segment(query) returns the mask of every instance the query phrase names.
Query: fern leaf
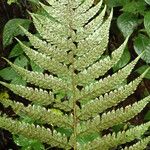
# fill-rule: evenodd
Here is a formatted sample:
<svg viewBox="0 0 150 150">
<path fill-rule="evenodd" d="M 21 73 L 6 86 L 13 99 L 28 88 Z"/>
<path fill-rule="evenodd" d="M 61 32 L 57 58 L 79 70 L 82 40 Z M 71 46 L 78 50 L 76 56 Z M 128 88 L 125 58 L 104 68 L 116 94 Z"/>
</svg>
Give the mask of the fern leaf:
<svg viewBox="0 0 150 150">
<path fill-rule="evenodd" d="M 87 104 L 83 105 L 83 107 L 79 116 L 80 119 L 82 120 L 87 119 L 93 117 L 99 113 L 101 113 L 105 110 L 113 106 L 115 106 L 120 102 L 124 100 L 135 91 L 138 85 L 141 81 L 143 77 L 143 74 L 142 76 L 136 79 L 132 82 L 131 81 L 128 85 L 122 86 L 118 89 L 110 92 L 111 93 L 107 93 L 103 96 L 99 96 L 101 97 L 94 99 L 96 100 L 89 101 Z"/>
<path fill-rule="evenodd" d="M 83 26 L 92 18 L 98 13 L 100 9 L 102 4 L 102 0 L 96 5 L 91 8 L 89 7 L 93 4 L 92 2 L 94 1 L 90 1 L 88 0 L 87 3 L 85 1 L 81 6 L 81 7 L 80 7 L 76 9 L 74 16 L 73 22 L 73 26 L 72 24 L 73 28 L 78 29 L 78 28 Z M 81 10 L 80 8 L 81 8 L 83 9 Z M 84 5 L 83 7 L 82 5 Z"/>
<path fill-rule="evenodd" d="M 11 106 L 14 111 L 19 115 L 26 115 L 33 119 L 33 120 L 37 120 L 41 122 L 42 124 L 46 123 L 51 124 L 55 126 L 68 128 L 72 128 L 72 125 L 71 118 L 67 117 L 69 116 L 64 116 L 61 114 L 56 113 L 50 109 L 46 110 L 46 108 L 44 107 L 34 105 L 30 105 L 26 107 L 21 103 L 13 101 L 6 99 L 1 99 L 0 101 L 4 106 L 5 104 L 5 107 Z"/>
<path fill-rule="evenodd" d="M 11 63 L 11 62 L 7 60 L 7 61 L 16 72 L 23 77 L 23 79 L 42 88 L 47 89 L 53 89 L 55 93 L 56 92 L 61 91 L 65 91 L 69 90 L 69 86 L 62 80 L 56 77 L 54 77 L 51 75 L 49 75 L 41 73 L 30 71 L 27 70 L 23 68 Z"/>
<path fill-rule="evenodd" d="M 76 8 L 75 13 L 77 16 L 82 14 L 86 12 L 91 6 L 92 8 L 93 3 L 94 5 L 94 0 L 85 0 L 79 5 L 80 6 Z"/>
<path fill-rule="evenodd" d="M 49 43 L 56 45 L 57 47 L 61 49 L 61 48 L 66 49 L 74 49 L 75 47 L 74 43 L 72 43 L 72 40 L 68 38 L 72 32 L 69 35 L 69 27 L 66 31 L 66 27 L 62 34 L 59 30 L 63 30 L 63 28 L 61 24 L 55 21 L 53 21 L 49 18 L 45 16 L 35 14 L 31 14 L 33 19 L 34 24 L 38 32 L 39 32 L 43 39 L 44 39 Z"/>
<path fill-rule="evenodd" d="M 111 148 L 117 147 L 119 145 L 123 144 L 127 142 L 130 142 L 137 138 L 141 137 L 141 135 L 143 135 L 146 130 L 150 127 L 150 122 L 148 122 L 139 126 L 136 126 L 132 128 L 127 130 L 127 131 L 118 132 L 117 134 L 115 133 L 106 135 L 100 138 L 96 139 L 90 143 L 86 145 L 86 147 L 82 150 L 99 150 L 100 147 L 103 147 L 103 150 L 107 150 Z"/>
<path fill-rule="evenodd" d="M 69 19 L 67 15 L 67 11 L 68 7 L 67 8 L 68 4 L 68 1 L 64 0 L 60 0 L 62 1 L 55 1 L 55 3 L 51 4 L 53 3 L 50 3 L 51 7 L 47 6 L 42 3 L 39 4 L 42 6 L 42 7 L 49 15 L 50 16 L 58 22 L 62 23 L 63 24 L 68 25 L 68 19 Z"/>
<path fill-rule="evenodd" d="M 97 116 L 91 121 L 85 123 L 85 125 L 87 129 L 79 133 L 80 136 L 86 134 L 96 132 L 98 132 L 118 124 L 121 123 L 125 122 L 131 119 L 135 116 L 141 111 L 142 111 L 144 107 L 148 104 L 150 100 L 150 96 L 147 97 L 140 101 L 135 103 L 132 105 L 127 106 L 124 108 L 117 109 L 116 111 L 114 110 L 110 111 L 106 113 L 103 113 L 101 117 Z"/>
<path fill-rule="evenodd" d="M 53 58 L 57 61 L 59 62 L 63 62 L 67 64 L 69 64 L 71 62 L 71 58 L 69 58 L 69 56 L 67 54 L 68 49 L 58 49 L 57 47 L 45 42 L 46 41 L 43 41 L 37 37 L 38 36 L 33 35 L 27 31 L 27 30 L 20 26 L 21 30 L 25 33 L 29 40 L 32 45 L 33 47 L 34 45 L 34 48 L 38 49 L 38 52 L 45 54 L 48 56 L 52 57 Z"/>
<path fill-rule="evenodd" d="M 54 73 L 52 74 L 57 74 L 58 76 L 62 75 L 60 76 L 65 76 L 69 77 L 69 73 L 70 74 L 68 69 L 67 66 L 62 64 L 58 62 L 54 59 L 49 57 L 50 56 L 47 56 L 44 54 L 38 52 L 28 47 L 20 41 L 18 40 L 19 43 L 24 51 L 28 57 L 32 60 L 42 68 L 49 71 L 50 72 Z"/>
<path fill-rule="evenodd" d="M 112 57 L 111 59 L 108 55 L 106 58 L 99 61 L 95 63 L 88 68 L 83 70 L 83 71 L 78 74 L 78 81 L 79 79 L 78 83 L 82 85 L 83 84 L 91 83 L 89 82 L 96 80 L 94 79 L 104 75 L 111 67 L 119 61 L 122 55 L 124 49 L 128 40 L 128 37 L 123 44 L 117 49 L 112 53 Z"/>
<path fill-rule="evenodd" d="M 3 116 L 4 117 L 0 117 L 0 127 L 6 129 L 15 134 L 19 134 L 25 136 L 25 137 L 38 140 L 44 143 L 50 144 L 51 146 L 56 147 L 54 146 L 61 148 L 67 149 L 71 148 L 69 144 L 68 146 L 67 139 L 67 138 L 63 136 L 59 133 L 55 132 L 52 133 L 49 129 L 43 128 L 45 127 L 35 126 L 35 125 L 22 122 L 14 120 L 10 119 L 12 118 L 7 118 Z"/>
<path fill-rule="evenodd" d="M 97 81 L 93 83 L 89 84 L 91 85 L 84 86 L 86 87 L 82 90 L 80 95 L 83 95 L 78 97 L 80 98 L 78 98 L 80 101 L 85 99 L 85 97 L 88 101 L 88 99 L 92 99 L 100 95 L 110 91 L 110 90 L 114 89 L 114 87 L 120 84 L 125 80 L 123 79 L 126 79 L 131 72 L 134 67 L 141 56 L 138 56 L 135 60 L 130 63 L 122 69 L 120 70 L 116 73 L 115 73 L 111 76 L 109 76 L 103 79 L 104 80 Z"/>
<path fill-rule="evenodd" d="M 150 136 L 149 136 L 145 138 L 140 140 L 140 141 L 133 145 L 129 147 L 127 147 L 121 150 L 144 150 L 147 146 L 147 145 L 150 141 Z"/>
<path fill-rule="evenodd" d="M 79 43 L 76 51 L 76 55 L 79 56 L 79 57 L 74 64 L 76 69 L 80 70 L 85 68 L 95 61 L 99 59 L 100 57 L 104 52 L 107 46 L 109 37 L 109 33 L 108 29 L 109 29 L 112 17 L 112 11 L 110 15 L 107 19 L 93 34 L 89 35 L 86 39 L 79 41 Z M 83 61 L 88 61 L 89 63 L 89 64 L 86 62 Z M 95 53 L 97 54 L 95 57 Z"/>
<path fill-rule="evenodd" d="M 7 84 L 9 83 L 0 82 L 0 84 L 1 84 L 13 91 L 16 95 L 17 93 L 18 95 L 27 99 L 30 101 L 31 101 L 36 104 L 44 105 L 48 105 L 52 103 L 53 101 L 54 103 L 54 97 L 53 93 L 49 91 L 48 93 L 46 90 L 45 90 L 34 88 L 36 89 L 34 89 L 30 87 L 26 87 L 21 85 Z"/>
<path fill-rule="evenodd" d="M 88 36 L 94 32 L 100 27 L 103 22 L 103 20 L 106 10 L 106 6 L 105 6 L 99 15 L 96 17 L 86 25 L 83 27 L 78 28 L 77 31 L 77 36 L 76 40 L 78 41 L 83 40 L 83 39 L 88 37 Z"/>
</svg>

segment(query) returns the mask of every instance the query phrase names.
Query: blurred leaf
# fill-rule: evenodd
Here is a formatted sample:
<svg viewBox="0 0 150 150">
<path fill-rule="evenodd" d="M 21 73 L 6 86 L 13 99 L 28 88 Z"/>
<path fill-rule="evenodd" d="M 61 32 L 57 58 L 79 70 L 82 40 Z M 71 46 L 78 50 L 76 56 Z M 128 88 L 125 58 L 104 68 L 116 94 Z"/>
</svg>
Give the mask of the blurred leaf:
<svg viewBox="0 0 150 150">
<path fill-rule="evenodd" d="M 71 129 L 60 128 L 56 128 L 56 131 L 60 132 L 63 136 L 64 133 L 67 137 L 70 137 L 72 133 Z"/>
<path fill-rule="evenodd" d="M 32 61 L 30 61 L 31 67 L 33 71 L 39 72 L 43 72 L 45 70 L 43 69 L 37 65 Z"/>
<path fill-rule="evenodd" d="M 38 2 L 39 4 L 40 0 L 27 0 L 29 1 L 37 4 Z"/>
<path fill-rule="evenodd" d="M 136 17 L 137 16 L 131 13 L 126 13 L 128 12 L 124 13 L 118 17 L 117 22 L 117 24 L 119 28 L 122 32 L 125 38 L 126 36 L 127 38 L 127 36 L 132 34 L 134 30 L 138 25 L 138 18 Z"/>
<path fill-rule="evenodd" d="M 12 80 L 18 76 L 18 74 L 10 67 L 6 67 L 8 68 L 5 68 L 1 70 L 0 71 L 0 76 L 5 80 Z"/>
<path fill-rule="evenodd" d="M 113 131 L 117 133 L 118 132 L 122 130 L 123 130 L 123 129 L 125 125 L 126 124 L 119 124 L 117 125 L 116 125 L 112 127 Z"/>
<path fill-rule="evenodd" d="M 150 5 L 150 0 L 145 0 L 146 3 Z"/>
<path fill-rule="evenodd" d="M 146 65 L 144 65 L 142 66 L 135 71 L 138 72 L 140 74 L 144 73 L 144 71 L 150 67 L 150 66 Z M 150 79 L 150 69 L 147 74 L 146 73 L 145 78 Z"/>
<path fill-rule="evenodd" d="M 26 85 L 26 81 L 21 78 L 23 77 L 20 77 L 19 75 L 17 76 L 13 79 L 12 78 L 11 84 L 24 85 L 25 86 Z"/>
<path fill-rule="evenodd" d="M 145 122 L 146 121 L 150 121 L 150 110 L 149 110 L 144 117 Z"/>
<path fill-rule="evenodd" d="M 122 6 L 126 4 L 127 3 L 129 3 L 129 0 L 107 0 L 106 3 L 109 7 L 113 7 Z"/>
<path fill-rule="evenodd" d="M 150 12 L 149 12 L 145 14 L 147 15 L 144 16 L 144 25 L 147 32 L 150 37 Z"/>
<path fill-rule="evenodd" d="M 118 61 L 116 65 L 114 65 L 113 70 L 115 72 L 126 65 L 130 60 L 131 57 L 130 54 L 129 50 L 126 48 L 124 51 L 122 56 L 119 61 Z"/>
<path fill-rule="evenodd" d="M 77 139 L 79 143 L 84 144 L 89 142 L 95 139 L 101 135 L 98 133 L 94 133 L 87 136 L 86 134 L 86 136 L 78 137 L 78 139 Z"/>
<path fill-rule="evenodd" d="M 9 55 L 9 58 L 16 57 L 24 53 L 23 49 L 22 48 L 18 42 L 11 51 Z M 32 45 L 28 42 L 21 42 L 28 46 Z"/>
<path fill-rule="evenodd" d="M 15 59 L 14 64 L 15 64 L 21 67 L 26 68 L 27 68 L 28 62 L 29 62 L 25 55 L 21 55 L 19 56 Z"/>
<path fill-rule="evenodd" d="M 19 29 L 19 25 L 23 26 L 24 28 L 28 30 L 29 26 L 31 22 L 29 19 L 13 19 L 9 21 L 8 21 L 4 28 L 3 37 L 3 42 L 4 46 L 6 46 L 12 43 L 13 37 L 17 36 L 18 35 L 24 35 L 24 34 L 20 28 Z"/>
<path fill-rule="evenodd" d="M 18 136 L 19 135 L 14 135 L 13 137 L 14 141 L 18 146 L 22 146 L 21 150 L 45 150 L 44 145 L 39 142 L 39 141 L 26 138 L 20 135 Z"/>
<path fill-rule="evenodd" d="M 137 13 L 143 14 L 146 12 L 144 12 L 146 8 L 145 6 L 146 6 L 145 2 L 143 1 L 134 1 L 130 2 L 123 6 L 123 10 L 124 12 L 128 12 L 136 14 Z"/>
<path fill-rule="evenodd" d="M 150 63 L 150 38 L 149 38 L 144 35 L 141 34 L 135 39 L 134 44 L 134 48 L 137 54 L 140 55 L 144 50 L 145 52 L 141 57 L 145 62 Z"/>
</svg>

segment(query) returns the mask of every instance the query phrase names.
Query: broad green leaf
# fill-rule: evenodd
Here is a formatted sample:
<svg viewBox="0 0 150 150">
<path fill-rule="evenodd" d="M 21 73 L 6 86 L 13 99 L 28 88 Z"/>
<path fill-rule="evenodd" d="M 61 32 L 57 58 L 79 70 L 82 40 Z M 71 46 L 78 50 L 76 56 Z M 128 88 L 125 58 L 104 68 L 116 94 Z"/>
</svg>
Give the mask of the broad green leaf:
<svg viewBox="0 0 150 150">
<path fill-rule="evenodd" d="M 43 72 L 45 70 L 43 69 L 37 65 L 32 61 L 30 61 L 30 64 L 33 71 L 39 72 Z"/>
<path fill-rule="evenodd" d="M 126 48 L 124 51 L 123 55 L 122 56 L 118 62 L 113 68 L 114 73 L 115 72 L 126 65 L 130 60 L 131 57 L 130 54 L 129 50 Z"/>
<path fill-rule="evenodd" d="M 24 34 L 20 28 L 19 25 L 23 26 L 24 28 L 28 30 L 29 26 L 31 22 L 29 19 L 13 19 L 9 21 L 8 21 L 4 28 L 3 37 L 3 45 L 6 46 L 12 43 L 13 38 L 18 35 L 24 35 Z"/>
<path fill-rule="evenodd" d="M 145 0 L 146 3 L 150 5 L 150 0 Z"/>
<path fill-rule="evenodd" d="M 18 74 L 10 67 L 6 67 L 8 68 L 5 68 L 1 70 L 0 71 L 0 76 L 5 80 L 12 80 L 18 76 Z"/>
<path fill-rule="evenodd" d="M 131 13 L 126 13 L 128 12 L 124 13 L 118 17 L 117 22 L 117 24 L 119 28 L 122 32 L 124 36 L 125 37 L 126 37 L 132 34 L 135 28 L 137 27 L 138 23 L 138 18 L 136 17 L 137 16 Z"/>
<path fill-rule="evenodd" d="M 5 68 L 1 70 L 0 71 L 0 76 L 5 80 L 11 81 L 12 85 L 13 84 L 25 85 L 27 83 L 23 80 L 22 79 L 11 67 L 6 67 L 8 68 Z"/>
<path fill-rule="evenodd" d="M 144 16 L 144 25 L 147 32 L 150 37 L 150 12 L 149 12 L 145 14 L 147 15 Z"/>
<path fill-rule="evenodd" d="M 21 67 L 26 68 L 27 68 L 27 66 L 29 62 L 25 55 L 21 55 L 15 59 L 14 64 L 15 64 Z"/>
<path fill-rule="evenodd" d="M 137 54 L 140 55 L 144 50 L 145 52 L 141 57 L 145 62 L 150 63 L 150 38 L 146 37 L 145 35 L 139 34 L 139 36 L 135 39 L 134 44 L 134 48 Z"/>
<path fill-rule="evenodd" d="M 122 6 L 129 2 L 129 0 L 107 0 L 106 3 L 109 7 L 113 7 Z"/>
<path fill-rule="evenodd" d="M 146 3 L 143 1 L 134 1 L 130 2 L 123 6 L 123 11 L 126 12 L 135 13 L 133 14 L 139 13 L 143 15 L 146 8 L 145 5 L 146 7 Z"/>
<path fill-rule="evenodd" d="M 146 121 L 150 121 L 150 110 L 149 110 L 144 117 L 145 122 Z"/>
<path fill-rule="evenodd" d="M 144 71 L 150 67 L 150 66 L 146 65 L 144 65 L 140 67 L 135 71 L 138 72 L 140 74 L 144 73 Z M 148 79 L 150 79 L 150 69 L 148 72 L 144 77 Z"/>
<path fill-rule="evenodd" d="M 19 76 L 16 76 L 13 80 L 12 78 L 11 84 L 24 85 L 25 86 L 26 85 L 26 81 L 24 80 L 18 75 Z"/>
<path fill-rule="evenodd" d="M 22 48 L 18 42 L 18 45 L 17 43 L 11 51 L 9 55 L 9 59 L 10 58 L 19 56 L 24 53 L 23 49 Z M 25 45 L 30 46 L 30 43 L 28 42 L 23 42 Z"/>
<path fill-rule="evenodd" d="M 45 150 L 44 145 L 39 142 L 39 141 L 26 138 L 20 135 L 19 136 L 15 135 L 13 137 L 14 141 L 18 146 L 22 146 L 21 150 Z"/>
</svg>

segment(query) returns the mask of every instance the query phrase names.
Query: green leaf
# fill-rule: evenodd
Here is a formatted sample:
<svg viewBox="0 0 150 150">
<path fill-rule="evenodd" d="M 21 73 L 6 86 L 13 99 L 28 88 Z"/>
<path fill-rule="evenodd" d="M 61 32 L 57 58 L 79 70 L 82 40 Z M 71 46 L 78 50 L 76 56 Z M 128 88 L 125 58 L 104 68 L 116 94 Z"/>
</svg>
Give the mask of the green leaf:
<svg viewBox="0 0 150 150">
<path fill-rule="evenodd" d="M 22 77 L 20 77 L 19 75 L 17 76 L 13 79 L 12 78 L 11 84 L 24 85 L 25 86 L 26 85 L 26 81 L 23 80 Z"/>
<path fill-rule="evenodd" d="M 145 70 L 149 68 L 150 66 L 146 65 L 144 65 L 140 67 L 135 71 L 138 72 L 139 74 L 143 74 Z M 145 78 L 150 79 L 150 69 L 147 74 L 146 73 Z"/>
<path fill-rule="evenodd" d="M 122 6 L 129 2 L 129 0 L 107 0 L 106 3 L 109 7 L 113 7 Z"/>
<path fill-rule="evenodd" d="M 132 34 L 134 30 L 138 25 L 138 18 L 136 17 L 137 16 L 131 13 L 126 13 L 128 12 L 124 13 L 118 17 L 117 22 L 117 24 L 119 28 L 122 32 L 124 36 L 125 37 L 126 37 Z"/>
<path fill-rule="evenodd" d="M 145 62 L 150 63 L 150 38 L 149 38 L 144 35 L 141 34 L 135 39 L 134 44 L 134 48 L 137 54 L 140 55 L 144 50 L 145 52 L 141 57 Z"/>
<path fill-rule="evenodd" d="M 21 67 L 26 68 L 27 68 L 28 62 L 29 62 L 25 55 L 21 55 L 15 59 L 14 64 L 15 64 Z"/>
<path fill-rule="evenodd" d="M 145 121 L 150 121 L 150 109 L 146 114 L 144 118 Z"/>
<path fill-rule="evenodd" d="M 37 65 L 32 61 L 30 61 L 31 67 L 33 71 L 39 72 L 43 72 L 45 70 L 43 69 Z"/>
<path fill-rule="evenodd" d="M 24 34 L 20 28 L 19 29 L 19 25 L 23 26 L 24 28 L 28 30 L 29 26 L 31 22 L 29 19 L 13 19 L 9 21 L 8 21 L 4 28 L 3 37 L 3 44 L 5 47 L 10 44 L 11 44 L 14 37 L 18 35 L 24 35 Z"/>
<path fill-rule="evenodd" d="M 115 72 L 126 65 L 130 60 L 131 56 L 129 50 L 126 48 L 124 51 L 122 56 L 115 66 L 113 68 L 114 73 Z"/>
<path fill-rule="evenodd" d="M 44 145 L 39 142 L 39 141 L 26 138 L 20 135 L 18 136 L 19 135 L 14 135 L 13 137 L 14 141 L 18 146 L 22 146 L 21 150 L 45 150 Z"/>
<path fill-rule="evenodd" d="M 22 48 L 18 42 L 18 45 L 17 43 L 11 51 L 9 55 L 9 59 L 10 58 L 19 56 L 24 53 L 23 49 Z M 25 45 L 30 46 L 30 43 L 28 42 L 23 42 Z"/>
<path fill-rule="evenodd" d="M 124 4 L 123 10 L 124 12 L 128 12 L 136 14 L 137 13 L 144 14 L 144 12 L 146 8 L 145 6 L 146 6 L 145 2 L 143 1 L 135 1 L 137 2 L 133 1 L 131 2 L 130 2 L 125 5 Z"/>
<path fill-rule="evenodd" d="M 22 80 L 22 78 L 10 67 L 6 67 L 8 68 L 5 68 L 1 70 L 0 71 L 0 76 L 5 80 L 11 81 L 12 84 L 26 85 L 26 81 Z"/>
<path fill-rule="evenodd" d="M 145 0 L 146 3 L 150 5 L 150 0 Z"/>
<path fill-rule="evenodd" d="M 147 32 L 150 37 L 150 12 L 149 12 L 145 14 L 147 15 L 144 16 L 144 25 Z"/>
<path fill-rule="evenodd" d="M 40 0 L 27 0 L 29 1 L 37 4 L 38 2 L 39 4 Z"/>
<path fill-rule="evenodd" d="M 10 67 L 6 67 L 8 68 L 5 68 L 1 70 L 0 71 L 0 76 L 5 80 L 12 80 L 18 76 L 18 74 Z"/>
</svg>

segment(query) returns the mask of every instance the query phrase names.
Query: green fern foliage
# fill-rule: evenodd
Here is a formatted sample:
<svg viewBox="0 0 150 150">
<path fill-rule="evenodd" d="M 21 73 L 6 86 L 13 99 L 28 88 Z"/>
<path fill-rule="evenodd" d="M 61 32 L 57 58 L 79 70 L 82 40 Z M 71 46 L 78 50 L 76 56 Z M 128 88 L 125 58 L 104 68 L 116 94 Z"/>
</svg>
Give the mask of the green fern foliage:
<svg viewBox="0 0 150 150">
<path fill-rule="evenodd" d="M 121 123 L 124 123 L 136 116 L 150 101 L 150 95 L 135 103 L 124 108 L 112 109 L 134 92 L 142 80 L 147 71 L 139 77 L 127 84 L 122 84 L 129 75 L 140 58 L 140 56 L 131 62 L 126 66 L 110 76 L 106 74 L 120 59 L 126 46 L 129 36 L 122 45 L 112 52 L 111 56 L 107 56 L 103 55 L 107 47 L 109 40 L 109 32 L 113 11 L 106 17 L 106 6 L 103 7 L 101 0 L 97 5 L 93 5 L 94 0 L 48 0 L 48 5 L 40 3 L 43 9 L 47 12 L 48 16 L 30 13 L 32 17 L 35 27 L 39 34 L 38 36 L 34 35 L 30 33 L 22 27 L 20 27 L 27 36 L 33 47 L 28 47 L 17 39 L 27 56 L 39 66 L 46 71 L 43 73 L 35 72 L 31 70 L 27 70 L 6 60 L 19 75 L 30 84 L 26 86 L 10 84 L 3 82 L 0 83 L 11 90 L 16 94 L 32 102 L 27 106 L 19 102 L 1 97 L 0 102 L 6 107 L 11 106 L 15 113 L 20 116 L 25 115 L 36 121 L 36 124 L 30 124 L 13 119 L 3 114 L 0 118 L 0 127 L 10 131 L 15 134 L 19 134 L 28 138 L 32 138 L 48 144 L 52 147 L 57 147 L 67 150 L 71 149 L 78 150 L 107 150 L 137 139 L 141 140 L 129 147 L 124 148 L 124 150 L 143 150 L 149 142 L 150 137 L 141 138 L 143 134 L 147 131 L 150 126 L 150 122 L 122 131 L 105 135 L 101 134 L 101 132 Z M 69 135 L 59 132 L 59 128 L 70 131 Z"/>
</svg>

